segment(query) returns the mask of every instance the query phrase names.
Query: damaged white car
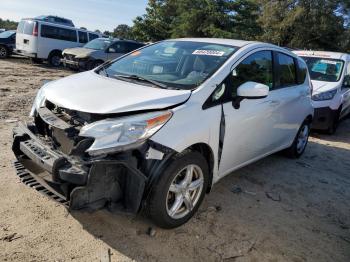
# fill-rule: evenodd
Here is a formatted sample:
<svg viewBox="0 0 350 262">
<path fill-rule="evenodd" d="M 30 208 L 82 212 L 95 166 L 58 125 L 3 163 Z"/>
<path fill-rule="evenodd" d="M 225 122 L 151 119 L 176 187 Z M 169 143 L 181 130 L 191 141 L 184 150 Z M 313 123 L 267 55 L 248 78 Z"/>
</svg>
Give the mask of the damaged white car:
<svg viewBox="0 0 350 262">
<path fill-rule="evenodd" d="M 90 71 L 74 75 L 46 84 L 39 90 L 32 109 L 33 123 L 19 125 L 14 130 L 13 150 L 18 160 L 15 164 L 18 175 L 24 183 L 51 197 L 72 209 L 88 208 L 93 209 L 106 207 L 112 210 L 118 209 L 134 213 L 144 210 L 159 227 L 170 228 L 179 226 L 189 220 L 197 210 L 204 197 L 221 178 L 235 170 L 270 154 L 283 150 L 291 157 L 299 157 L 304 151 L 307 144 L 313 113 L 311 102 L 310 80 L 305 62 L 289 51 L 270 44 L 222 39 L 178 39 L 159 42 L 140 49 Z"/>
</svg>

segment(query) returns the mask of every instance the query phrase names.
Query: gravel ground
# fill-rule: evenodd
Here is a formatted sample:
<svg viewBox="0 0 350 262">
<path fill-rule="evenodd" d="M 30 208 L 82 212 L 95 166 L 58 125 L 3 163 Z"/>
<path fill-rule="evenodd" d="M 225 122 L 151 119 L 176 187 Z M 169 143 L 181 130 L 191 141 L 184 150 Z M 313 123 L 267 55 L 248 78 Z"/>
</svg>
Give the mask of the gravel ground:
<svg viewBox="0 0 350 262">
<path fill-rule="evenodd" d="M 49 79 L 57 79 L 75 73 L 66 70 L 49 68 L 44 65 L 31 65 L 26 59 L 12 58 L 0 61 L 0 204 L 0 261 L 254 261 L 258 262 L 263 261 L 350 261 L 350 118 L 343 121 L 336 135 L 332 136 L 314 134 L 303 157 L 297 160 L 291 160 L 279 155 L 273 155 L 231 174 L 215 185 L 211 194 L 207 196 L 198 213 L 188 224 L 174 230 L 163 230 L 155 227 L 141 215 L 133 216 L 108 212 L 104 210 L 92 213 L 74 212 L 68 213 L 66 209 L 19 182 L 11 165 L 14 157 L 11 151 L 11 131 L 17 121 L 27 120 L 33 98 L 42 81 Z"/>
</svg>

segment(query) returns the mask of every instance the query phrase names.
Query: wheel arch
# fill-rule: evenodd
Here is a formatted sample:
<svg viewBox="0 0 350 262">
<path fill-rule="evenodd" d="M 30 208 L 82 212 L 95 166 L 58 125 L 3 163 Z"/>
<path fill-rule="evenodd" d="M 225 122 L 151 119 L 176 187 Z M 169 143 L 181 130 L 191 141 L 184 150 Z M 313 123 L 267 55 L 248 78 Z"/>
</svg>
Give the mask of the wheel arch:
<svg viewBox="0 0 350 262">
<path fill-rule="evenodd" d="M 55 50 L 51 50 L 48 56 L 48 60 L 53 54 L 60 54 L 58 55 L 62 56 L 62 53 L 63 51 L 59 49 L 53 49 Z"/>
<path fill-rule="evenodd" d="M 211 148 L 208 144 L 204 143 L 197 143 L 192 145 L 183 151 L 189 150 L 198 152 L 203 155 L 206 160 L 207 160 L 209 172 L 209 181 L 208 186 L 207 193 L 209 193 L 211 189 L 213 180 L 214 162 L 214 154 Z"/>
</svg>

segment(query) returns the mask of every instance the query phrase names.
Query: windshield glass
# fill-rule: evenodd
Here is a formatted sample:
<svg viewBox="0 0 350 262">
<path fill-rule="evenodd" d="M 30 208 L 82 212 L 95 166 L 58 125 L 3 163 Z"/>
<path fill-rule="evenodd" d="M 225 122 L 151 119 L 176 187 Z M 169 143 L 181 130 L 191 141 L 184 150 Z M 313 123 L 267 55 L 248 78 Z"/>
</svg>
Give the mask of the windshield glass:
<svg viewBox="0 0 350 262">
<path fill-rule="evenodd" d="M 322 58 L 312 57 L 302 57 L 305 61 L 308 67 L 311 79 L 313 80 L 331 82 L 336 82 L 340 80 L 341 75 L 344 63 L 344 61 L 335 59 Z"/>
<path fill-rule="evenodd" d="M 83 46 L 86 48 L 97 50 L 104 50 L 110 45 L 112 41 L 107 39 L 94 39 Z"/>
<path fill-rule="evenodd" d="M 185 89 L 192 89 L 198 86 L 214 73 L 238 48 L 226 45 L 199 42 L 183 41 L 164 41 L 133 52 L 126 56 L 112 63 L 105 68 L 105 74 L 110 77 L 117 76 L 137 76 L 144 79 L 155 81 L 162 84 L 168 88 Z"/>
<path fill-rule="evenodd" d="M 1 33 L 0 34 L 0 38 L 7 38 L 11 36 L 16 32 L 12 31 L 6 31 Z"/>
</svg>

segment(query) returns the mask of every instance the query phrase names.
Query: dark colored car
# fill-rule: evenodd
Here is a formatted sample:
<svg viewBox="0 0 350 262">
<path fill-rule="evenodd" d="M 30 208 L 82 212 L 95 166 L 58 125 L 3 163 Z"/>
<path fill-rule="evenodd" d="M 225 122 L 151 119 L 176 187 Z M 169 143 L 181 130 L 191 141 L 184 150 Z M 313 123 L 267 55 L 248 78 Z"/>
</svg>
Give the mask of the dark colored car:
<svg viewBox="0 0 350 262">
<path fill-rule="evenodd" d="M 65 67 L 82 70 L 90 70 L 98 66 L 107 61 L 115 59 L 125 54 L 133 51 L 145 45 L 136 41 L 119 39 L 107 38 L 98 38 L 89 42 L 82 47 L 69 48 L 64 50 L 62 54 L 64 58 L 61 61 Z"/>
<path fill-rule="evenodd" d="M 16 38 L 16 31 L 6 31 L 1 33 L 0 34 L 0 59 L 5 58 L 6 58 L 11 55 L 15 46 Z"/>
</svg>

